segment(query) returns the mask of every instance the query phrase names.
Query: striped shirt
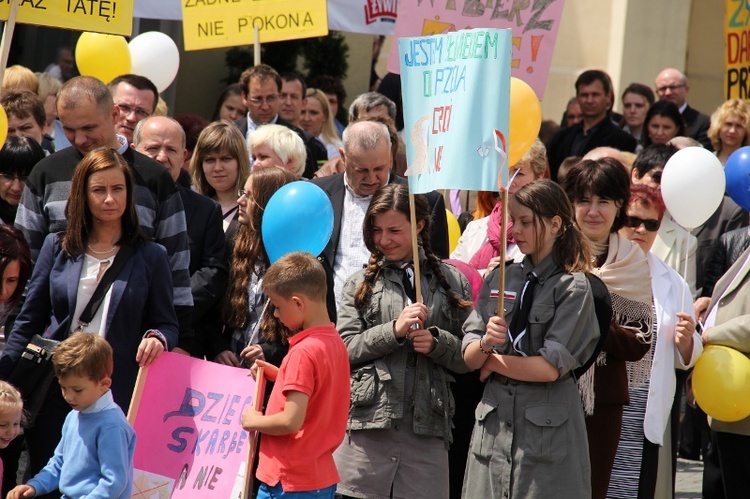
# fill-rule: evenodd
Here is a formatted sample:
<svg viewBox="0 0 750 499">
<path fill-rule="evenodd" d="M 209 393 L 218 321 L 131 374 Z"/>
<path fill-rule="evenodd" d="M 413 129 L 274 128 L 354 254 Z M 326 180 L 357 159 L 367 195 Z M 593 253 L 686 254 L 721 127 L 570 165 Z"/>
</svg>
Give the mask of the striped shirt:
<svg viewBox="0 0 750 499">
<path fill-rule="evenodd" d="M 170 261 L 174 290 L 174 306 L 179 307 L 193 307 L 190 283 L 189 264 L 190 259 L 186 223 L 183 205 L 170 174 L 163 166 L 129 147 L 122 155 L 133 168 L 137 214 L 142 231 L 146 236 L 165 247 Z M 75 147 L 69 147 L 53 154 L 42 160 L 32 169 L 25 186 L 18 209 L 15 225 L 23 234 L 30 245 L 32 261 L 36 260 L 47 234 L 66 230 L 67 226 L 65 211 L 72 184 L 73 172 L 83 156 Z M 178 317 L 182 326 L 183 311 L 178 309 Z"/>
</svg>

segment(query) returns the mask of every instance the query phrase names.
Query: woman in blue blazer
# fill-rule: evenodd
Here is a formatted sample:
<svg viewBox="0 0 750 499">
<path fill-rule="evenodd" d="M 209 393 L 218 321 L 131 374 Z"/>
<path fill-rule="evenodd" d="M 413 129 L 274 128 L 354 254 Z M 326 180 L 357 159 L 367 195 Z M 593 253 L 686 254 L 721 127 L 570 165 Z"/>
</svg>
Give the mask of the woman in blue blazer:
<svg viewBox="0 0 750 499">
<path fill-rule="evenodd" d="M 164 351 L 178 345 L 178 323 L 172 303 L 173 287 L 167 253 L 161 245 L 147 241 L 140 231 L 134 200 L 133 180 L 129 165 L 113 148 L 99 148 L 88 154 L 79 164 L 73 177 L 70 196 L 66 208 L 68 227 L 67 232 L 48 235 L 38 257 L 23 307 L 16 321 L 0 360 L 0 378 L 7 378 L 32 336 L 43 332 L 46 337 L 61 341 L 76 329 L 107 338 L 114 350 L 113 395 L 115 401 L 124 411 L 128 410 L 139 367 L 147 367 Z M 38 472 L 52 455 L 60 437 L 62 425 L 69 408 L 55 382 L 50 391 L 34 426 L 26 434 L 30 457 L 30 474 Z M 85 324 L 79 319 L 97 284 L 122 250 L 131 254 L 111 285 L 92 319 Z"/>
</svg>

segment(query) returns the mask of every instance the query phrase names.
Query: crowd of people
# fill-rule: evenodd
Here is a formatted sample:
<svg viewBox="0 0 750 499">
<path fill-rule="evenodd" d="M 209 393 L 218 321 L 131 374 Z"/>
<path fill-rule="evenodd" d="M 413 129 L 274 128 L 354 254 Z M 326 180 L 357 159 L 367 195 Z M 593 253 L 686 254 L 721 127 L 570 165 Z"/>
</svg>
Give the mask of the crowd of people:
<svg viewBox="0 0 750 499">
<path fill-rule="evenodd" d="M 374 91 L 353 98 L 346 127 L 335 119 L 344 99 L 341 82 L 325 76 L 312 81 L 258 64 L 220 94 L 211 118 L 159 115 L 157 87 L 143 76 L 123 75 L 106 84 L 92 77 L 58 78 L 14 66 L 6 72 L 0 101 L 8 116 L 8 138 L 0 151 L 0 317 L 6 329 L 0 379 L 9 379 L 35 333 L 62 342 L 54 356 L 56 379 L 38 413 L 17 439 L 23 421 L 22 394 L 0 381 L 0 446 L 2 489 L 12 497 L 129 497 L 134 437 L 120 414 L 128 409 L 138 373 L 166 350 L 256 372 L 261 365 L 270 382 L 265 413 L 248 409 L 240 418 L 245 429 L 262 433 L 255 491 L 262 498 L 317 491 L 315 497 L 392 498 L 524 497 L 673 498 L 676 455 L 704 460 L 703 494 L 710 499 L 743 497 L 750 486 L 749 419 L 733 423 L 711 420 L 691 401 L 684 407 L 685 380 L 706 345 L 726 345 L 750 353 L 749 215 L 727 196 L 705 224 L 687 231 L 671 218 L 660 193 L 663 166 L 680 148 L 706 147 L 723 163 L 749 141 L 750 107 L 742 100 L 727 100 L 709 117 L 686 104 L 690 86 L 681 71 L 664 69 L 651 85 L 632 83 L 622 93 L 622 116 L 615 112 L 612 79 L 600 70 L 582 71 L 557 132 L 540 136 L 509 174 L 507 214 L 495 192 L 479 192 L 465 211 L 452 192 L 417 195 L 410 213 L 404 144 L 395 121 L 403 104 Z M 265 207 L 278 188 L 297 180 L 310 180 L 328 195 L 334 212 L 332 237 L 320 255 L 291 254 L 272 263 L 260 234 Z M 459 220 L 464 234 L 450 249 L 446 205 Z M 476 297 L 466 273 L 444 259 L 460 260 L 485 281 Z M 91 453 L 105 431 L 112 432 L 109 453 Z M 74 454 L 87 451 L 85 466 Z"/>
</svg>

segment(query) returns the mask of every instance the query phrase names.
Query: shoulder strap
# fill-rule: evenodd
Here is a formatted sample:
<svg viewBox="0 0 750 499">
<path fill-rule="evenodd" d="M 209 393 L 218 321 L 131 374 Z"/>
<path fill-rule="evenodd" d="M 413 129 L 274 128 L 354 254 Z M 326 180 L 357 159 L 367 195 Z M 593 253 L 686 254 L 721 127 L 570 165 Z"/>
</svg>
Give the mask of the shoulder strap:
<svg viewBox="0 0 750 499">
<path fill-rule="evenodd" d="M 594 351 L 582 366 L 573 371 L 574 379 L 579 379 L 594 363 L 602 349 L 606 340 L 612 318 L 612 303 L 610 294 L 608 289 L 601 279 L 590 273 L 585 274 L 589 281 L 594 299 L 594 306 L 600 331 L 600 336 L 598 340 Z"/>
<path fill-rule="evenodd" d="M 105 296 L 117 276 L 124 267 L 127 262 L 134 251 L 132 245 L 123 245 L 117 253 L 111 266 L 105 272 L 97 286 L 91 298 L 79 317 L 79 322 L 87 325 L 90 323 L 104 299 Z"/>
</svg>

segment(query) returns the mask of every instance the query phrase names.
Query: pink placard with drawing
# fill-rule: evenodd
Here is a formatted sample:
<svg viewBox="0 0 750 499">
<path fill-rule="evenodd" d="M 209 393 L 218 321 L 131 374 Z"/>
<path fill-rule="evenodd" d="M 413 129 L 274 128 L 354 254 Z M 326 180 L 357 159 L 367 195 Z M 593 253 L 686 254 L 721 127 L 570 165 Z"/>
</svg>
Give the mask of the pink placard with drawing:
<svg viewBox="0 0 750 499">
<path fill-rule="evenodd" d="M 563 8 L 564 0 L 400 0 L 395 29 L 395 38 L 432 35 L 472 28 L 511 28 L 512 34 L 511 76 L 521 79 L 531 86 L 540 100 L 543 96 Z M 392 43 L 387 71 L 400 74 L 397 42 Z"/>
<path fill-rule="evenodd" d="M 251 440 L 241 425 L 241 414 L 246 407 L 256 406 L 256 383 L 248 374 L 249 370 L 230 367 L 172 353 L 164 353 L 150 368 L 141 371 L 128 417 L 136 432 L 135 471 L 133 497 L 186 498 L 241 498 L 242 484 L 238 483 L 238 476 L 245 477 Z"/>
</svg>

